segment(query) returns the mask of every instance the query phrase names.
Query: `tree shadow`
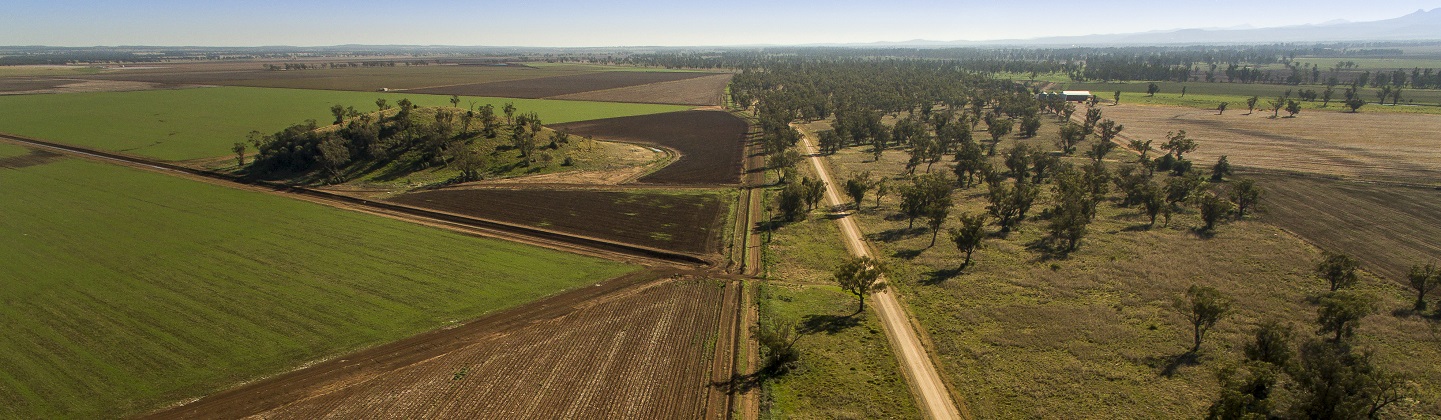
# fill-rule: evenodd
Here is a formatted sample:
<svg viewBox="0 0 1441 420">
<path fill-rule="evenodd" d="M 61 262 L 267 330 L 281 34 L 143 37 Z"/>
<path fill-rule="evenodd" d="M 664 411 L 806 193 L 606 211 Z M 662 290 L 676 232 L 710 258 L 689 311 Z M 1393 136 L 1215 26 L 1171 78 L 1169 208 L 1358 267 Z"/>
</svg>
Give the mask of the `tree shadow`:
<svg viewBox="0 0 1441 420">
<path fill-rule="evenodd" d="M 912 229 L 904 228 L 895 228 L 868 235 L 868 239 L 883 242 L 894 242 L 912 236 Z"/>
<path fill-rule="evenodd" d="M 800 324 L 797 329 L 797 332 L 803 335 L 822 333 L 830 335 L 836 334 L 858 325 L 860 320 L 853 315 L 844 315 L 812 314 L 803 317 Z"/>
<path fill-rule="evenodd" d="M 1057 246 L 1052 238 L 1047 237 L 1038 239 L 1026 244 L 1027 249 L 1037 254 L 1037 258 L 1033 262 L 1041 263 L 1056 260 L 1063 260 L 1068 259 L 1070 250 Z"/>
<path fill-rule="evenodd" d="M 1164 363 L 1158 374 L 1164 377 L 1171 378 L 1182 367 L 1200 365 L 1199 353 L 1188 350 L 1187 352 L 1172 356 L 1159 358 L 1155 361 L 1163 361 Z"/>
<path fill-rule="evenodd" d="M 893 257 L 908 260 L 914 259 L 926 251 L 929 248 L 919 248 L 921 249 L 907 250 L 899 250 L 893 253 Z"/>
<path fill-rule="evenodd" d="M 1189 229 L 1197 238 L 1205 240 L 1213 239 L 1216 235 L 1215 229 L 1205 229 L 1198 227 Z"/>
<path fill-rule="evenodd" d="M 958 277 L 963 274 L 964 267 L 954 267 L 956 268 L 938 269 L 925 274 L 925 277 L 918 282 L 923 285 L 937 285 L 953 278 Z"/>
<path fill-rule="evenodd" d="M 1120 230 L 1123 232 L 1135 232 L 1148 231 L 1152 229 L 1153 225 L 1145 223 L 1126 227 Z"/>
</svg>

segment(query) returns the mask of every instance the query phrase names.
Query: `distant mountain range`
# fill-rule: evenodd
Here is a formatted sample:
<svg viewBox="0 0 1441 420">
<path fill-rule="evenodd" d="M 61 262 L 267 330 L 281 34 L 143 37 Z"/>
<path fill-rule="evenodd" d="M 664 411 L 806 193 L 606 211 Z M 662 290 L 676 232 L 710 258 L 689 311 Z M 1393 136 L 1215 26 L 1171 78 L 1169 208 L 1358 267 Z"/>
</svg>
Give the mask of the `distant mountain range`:
<svg viewBox="0 0 1441 420">
<path fill-rule="evenodd" d="M 1287 42 L 1390 41 L 1441 40 L 1441 8 L 1428 11 L 1422 10 L 1397 18 L 1365 22 L 1332 21 L 1318 24 L 1264 28 L 1210 28 L 1183 29 L 1120 34 L 1109 34 L 981 41 L 938 41 L 920 40 L 855 44 L 827 44 L 818 46 L 887 47 L 951 47 L 974 46 L 1075 46 L 1198 44 L 1246 44 Z"/>
</svg>

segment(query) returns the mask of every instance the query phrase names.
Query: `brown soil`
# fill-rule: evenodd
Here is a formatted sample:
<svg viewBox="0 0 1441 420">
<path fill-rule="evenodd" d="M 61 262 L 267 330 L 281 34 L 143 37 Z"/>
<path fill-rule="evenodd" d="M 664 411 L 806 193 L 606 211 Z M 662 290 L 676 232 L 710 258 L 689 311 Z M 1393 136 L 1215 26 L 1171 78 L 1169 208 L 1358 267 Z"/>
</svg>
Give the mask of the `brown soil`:
<svg viewBox="0 0 1441 420">
<path fill-rule="evenodd" d="M 556 99 L 619 102 L 648 103 L 689 105 L 722 105 L 725 88 L 733 77 L 733 74 L 719 74 L 674 81 L 661 82 L 642 85 L 555 96 L 547 99 Z"/>
<path fill-rule="evenodd" d="M 1134 139 L 1154 139 L 1159 146 L 1168 131 L 1183 130 L 1201 146 L 1186 157 L 1205 171 L 1223 154 L 1233 166 L 1275 171 L 1298 172 L 1370 180 L 1425 184 L 1437 184 L 1441 177 L 1441 147 L 1437 147 L 1436 133 L 1441 132 L 1441 115 L 1386 113 L 1352 113 L 1317 111 L 1304 112 L 1296 118 L 1271 119 L 1259 112 L 1253 115 L 1232 111 L 1220 116 L 1213 111 L 1177 107 L 1122 104 L 1102 107 L 1105 116 L 1125 125 L 1124 136 Z"/>
<path fill-rule="evenodd" d="M 707 407 L 713 355 L 706 344 L 714 342 L 723 320 L 722 301 L 728 288 L 716 280 L 658 279 L 669 273 L 643 272 L 561 294 L 522 307 L 496 313 L 453 329 L 436 331 L 328 361 L 276 377 L 256 382 L 149 416 L 153 418 L 359 418 L 701 418 L 711 411 L 724 413 L 727 407 Z"/>
<path fill-rule="evenodd" d="M 6 157 L 0 158 L 0 168 L 18 169 L 28 167 L 42 165 L 63 158 L 65 155 L 36 149 L 30 149 L 28 154 L 24 155 Z"/>
<path fill-rule="evenodd" d="M 23 79 L 0 79 L 0 94 L 24 92 L 29 91 L 49 89 L 55 88 L 66 84 L 73 83 L 73 81 L 56 79 L 38 79 L 27 78 Z"/>
<path fill-rule="evenodd" d="M 738 183 L 742 170 L 742 156 L 748 125 L 742 120 L 724 111 L 682 111 L 677 112 L 586 121 L 554 125 L 554 129 L 568 129 L 573 135 L 592 136 L 598 139 L 656 145 L 680 151 L 682 157 L 676 162 L 638 180 L 643 183 L 709 185 Z"/>
<path fill-rule="evenodd" d="M 1441 258 L 1441 189 L 1347 182 L 1314 177 L 1270 176 L 1258 176 L 1258 182 L 1267 191 L 1262 201 L 1262 219 L 1299 235 L 1325 250 L 1349 254 L 1361 260 L 1364 268 L 1382 277 L 1403 283 L 1411 265 L 1429 263 Z"/>
<path fill-rule="evenodd" d="M 672 194 L 639 192 L 494 189 L 446 189 L 405 194 L 390 200 L 406 205 L 535 227 L 655 248 L 699 254 L 719 252 L 721 225 L 727 206 L 715 195 Z"/>
<path fill-rule="evenodd" d="M 518 80 L 406 90 L 411 93 L 522 98 L 541 98 L 585 92 L 696 78 L 711 75 L 711 73 L 669 72 L 643 72 L 610 71 L 594 73 Z"/>
</svg>

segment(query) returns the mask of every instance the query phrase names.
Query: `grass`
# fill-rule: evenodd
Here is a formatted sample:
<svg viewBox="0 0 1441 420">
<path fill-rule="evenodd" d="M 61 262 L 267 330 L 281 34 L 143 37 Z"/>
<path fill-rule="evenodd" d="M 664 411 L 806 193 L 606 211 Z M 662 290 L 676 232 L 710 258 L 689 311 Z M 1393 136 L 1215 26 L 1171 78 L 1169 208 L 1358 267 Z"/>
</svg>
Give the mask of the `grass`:
<svg viewBox="0 0 1441 420">
<path fill-rule="evenodd" d="M 1289 90 L 1293 92 L 1291 98 L 1299 101 L 1296 92 L 1306 89 L 1324 92 L 1325 86 L 1309 85 L 1295 86 L 1267 84 L 1155 82 L 1162 90 L 1154 96 L 1148 97 L 1145 92 L 1150 82 L 1131 82 L 1113 83 L 1088 82 L 1084 83 L 1068 83 L 1052 90 L 1089 90 L 1103 100 L 1111 101 L 1116 90 L 1122 91 L 1121 103 L 1169 105 L 1215 110 L 1220 102 L 1229 102 L 1228 112 L 1246 112 L 1246 100 L 1252 96 L 1258 96 L 1257 108 L 1267 108 L 1270 100 L 1283 95 Z M 1441 114 L 1441 90 L 1423 90 L 1403 89 L 1401 106 L 1375 105 L 1377 88 L 1362 88 L 1358 95 L 1369 103 L 1361 108 L 1360 112 L 1398 112 L 1432 114 Z M 1329 107 L 1322 108 L 1322 102 L 1319 98 L 1314 102 L 1300 101 L 1303 110 L 1349 111 L 1344 105 L 1344 87 L 1338 86 Z M 1183 98 L 1180 94 L 1183 85 L 1188 92 Z"/>
<path fill-rule="evenodd" d="M 1434 69 L 1441 68 L 1441 60 L 1424 58 L 1361 58 L 1339 57 L 1299 57 L 1293 60 L 1297 63 L 1314 64 L 1320 67 L 1323 78 L 1330 73 L 1330 69 L 1338 63 L 1343 62 L 1354 62 L 1357 66 L 1342 71 L 1351 72 L 1371 70 L 1373 72 L 1377 70 L 1392 71 L 1399 69 L 1404 69 L 1409 74 L 1412 69 L 1417 68 L 1426 69 L 1430 68 Z M 1284 68 L 1279 63 L 1267 68 Z"/>
<path fill-rule="evenodd" d="M 1326 290 L 1323 282 L 1310 273 L 1322 252 L 1279 228 L 1252 221 L 1223 224 L 1213 236 L 1193 232 L 1201 222 L 1193 210 L 1177 215 L 1169 227 L 1145 228 L 1145 220 L 1136 210 L 1105 203 L 1078 251 L 1061 257 L 1047 250 L 1042 212 L 1051 205 L 1047 185 L 1027 221 L 1009 236 L 988 238 L 965 273 L 957 271 L 963 256 L 943 240 L 928 250 L 930 232 L 923 228 L 907 231 L 905 219 L 896 217 L 900 197 L 886 197 L 883 212 L 861 212 L 858 223 L 893 269 L 889 275 L 930 337 L 946 383 L 962 394 L 977 418 L 1062 417 L 1074 412 L 1096 417 L 1200 418 L 1219 391 L 1215 371 L 1242 358 L 1241 347 L 1261 320 L 1278 319 L 1295 324 L 1300 337 L 1312 336 L 1316 314 L 1314 299 Z M 1441 368 L 1431 361 L 1441 360 L 1437 322 L 1409 314 L 1407 292 L 1402 286 L 1367 275 L 1361 288 L 1377 297 L 1381 312 L 1364 319 L 1356 342 L 1375 351 L 1382 365 L 1413 378 L 1409 398 L 1390 409 L 1394 417 L 1441 415 Z M 1182 357 L 1190 345 L 1190 330 L 1170 303 L 1192 284 L 1214 286 L 1234 301 L 1235 313 L 1216 326 L 1195 362 Z M 907 154 L 888 151 L 880 162 L 872 162 L 866 148 L 849 148 L 829 158 L 837 174 L 870 169 L 875 175 L 900 173 Z M 984 186 L 956 192 L 953 213 L 985 211 Z M 1048 140 L 1023 140 L 1050 149 Z M 1016 141 L 1006 140 L 1002 152 Z"/>
<path fill-rule="evenodd" d="M 367 110 L 374 109 L 377 97 L 387 99 L 392 105 L 405 97 L 420 106 L 449 106 L 449 96 L 391 93 L 233 87 L 193 89 L 8 96 L 0 97 L 0 106 L 8 111 L 0 114 L 0 131 L 82 146 L 175 161 L 228 155 L 231 144 L 244 139 L 252 129 L 268 134 L 308 118 L 327 123 L 333 120 L 328 108 L 336 104 Z M 531 99 L 461 97 L 461 106 L 492 104 L 499 110 L 505 103 L 514 103 L 519 113 L 536 112 L 547 124 L 667 112 L 690 109 L 684 106 Z"/>
<path fill-rule="evenodd" d="M 62 160 L 0 173 L 9 200 L 0 200 L 0 279 L 0 397 L 0 418 L 87 418 L 131 415 L 291 369 L 300 364 L 413 335 L 636 269 L 631 266 L 495 240 L 476 238 L 384 218 L 77 159 Z M 3 146 L 0 153 L 16 154 L 16 147 Z"/>
<path fill-rule="evenodd" d="M 876 316 L 869 312 L 853 315 L 856 299 L 835 286 L 808 286 L 770 282 L 762 285 L 758 294 L 761 322 L 779 318 L 797 321 L 803 334 L 795 344 L 800 354 L 798 366 L 790 372 L 763 384 L 763 418 L 821 419 L 826 418 L 920 418 L 920 414 L 911 397 L 899 366 Z"/>
</svg>

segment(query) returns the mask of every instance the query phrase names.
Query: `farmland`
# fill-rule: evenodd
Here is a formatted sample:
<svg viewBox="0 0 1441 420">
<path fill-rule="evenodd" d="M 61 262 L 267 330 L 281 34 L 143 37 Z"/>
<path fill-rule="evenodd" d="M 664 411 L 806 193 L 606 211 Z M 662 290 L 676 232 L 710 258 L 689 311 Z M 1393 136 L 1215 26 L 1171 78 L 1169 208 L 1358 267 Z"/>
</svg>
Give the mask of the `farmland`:
<svg viewBox="0 0 1441 420">
<path fill-rule="evenodd" d="M 1247 99 L 1253 96 L 1259 97 L 1258 107 L 1265 107 L 1270 100 L 1283 96 L 1289 91 L 1294 92 L 1289 98 L 1298 100 L 1297 91 L 1307 89 L 1323 92 L 1326 86 L 1310 85 L 1295 86 L 1270 84 L 1156 82 L 1161 91 L 1153 96 L 1147 96 L 1146 91 L 1150 83 L 1143 82 L 1104 83 L 1100 82 L 1074 82 L 1059 84 L 1067 90 L 1089 90 L 1104 100 L 1111 100 L 1114 91 L 1122 91 L 1121 104 L 1171 105 L 1192 108 L 1215 110 L 1221 102 L 1229 102 L 1229 112 L 1245 109 Z M 1359 110 L 1363 113 L 1441 114 L 1441 90 L 1428 89 L 1404 90 L 1400 106 L 1377 105 L 1376 88 L 1361 88 L 1358 93 L 1359 97 L 1370 103 Z M 1319 99 L 1313 102 L 1299 101 L 1304 110 L 1342 111 L 1346 109 L 1343 105 L 1345 87 L 1338 86 L 1328 107 L 1323 108 L 1324 103 Z M 1184 97 L 1180 94 L 1183 86 L 1186 90 Z"/>
<path fill-rule="evenodd" d="M 176 161 L 228 155 L 231 143 L 244 140 L 249 131 L 272 132 L 308 118 L 329 122 L 329 107 L 338 104 L 374 110 L 376 98 L 384 98 L 393 104 L 401 99 L 409 99 L 419 106 L 449 106 L 449 96 L 232 87 L 213 88 L 39 95 L 0 96 L 0 106 L 11 111 L 0 114 L 0 131 L 58 142 L 167 160 Z M 461 104 L 494 104 L 497 108 L 511 102 L 522 112 L 534 112 L 550 124 L 684 110 L 684 106 L 545 100 L 463 97 Z"/>
<path fill-rule="evenodd" d="M 573 135 L 592 136 L 600 139 L 659 146 L 678 150 L 681 156 L 677 162 L 639 179 L 641 183 L 664 184 L 737 184 L 742 170 L 742 153 L 747 127 L 745 122 L 724 111 L 687 111 L 650 115 L 593 120 L 552 126 L 557 130 L 568 129 Z"/>
<path fill-rule="evenodd" d="M 82 78 L 93 80 L 114 80 L 156 83 L 167 86 L 210 85 L 361 91 L 373 92 L 382 89 L 415 89 L 440 86 L 484 83 L 593 73 L 614 67 L 559 65 L 540 68 L 524 65 L 407 65 L 376 67 L 354 67 L 275 71 L 263 69 L 266 62 L 238 62 L 234 63 L 185 63 L 162 66 L 108 70 Z M 318 65 L 325 63 L 313 61 L 308 64 Z"/>
<path fill-rule="evenodd" d="M 706 76 L 708 73 L 682 72 L 621 72 L 615 71 L 559 76 L 553 77 L 449 86 L 410 90 L 409 93 L 524 98 L 532 99 L 594 91 L 644 85 L 654 83 L 678 81 Z"/>
<path fill-rule="evenodd" d="M 720 250 L 721 224 L 732 200 L 719 193 L 711 192 L 648 192 L 640 190 L 611 191 L 494 189 L 446 189 L 405 194 L 391 200 L 399 203 L 465 215 L 496 220 L 662 249 L 669 249 L 698 254 L 712 253 Z"/>
<path fill-rule="evenodd" d="M 167 402 L 196 397 L 314 360 L 388 342 L 635 270 L 630 266 L 500 241 L 463 236 L 413 224 L 258 193 L 229 189 L 159 174 L 69 158 L 15 165 L 16 157 L 35 156 L 34 152 L 3 144 L 0 154 L 7 163 L 0 173 L 9 200 L 0 200 L 0 234 L 1 270 L 10 281 L 0 283 L 1 334 L 8 338 L 0 344 L 0 417 L 90 417 L 140 413 Z"/>
<path fill-rule="evenodd" d="M 1125 105 L 1101 107 L 1104 116 L 1125 125 L 1123 136 L 1133 139 L 1156 139 L 1158 144 L 1164 142 L 1166 132 L 1183 130 L 1201 146 L 1189 155 L 1199 164 L 1210 164 L 1223 155 L 1235 166 L 1271 171 L 1307 173 L 1347 179 L 1432 184 L 1441 179 L 1441 149 L 1435 147 L 1435 133 L 1441 130 L 1441 116 L 1382 113 L 1303 113 L 1295 118 L 1269 119 L 1270 113 L 1250 115 L 1232 110 L 1222 115 L 1209 111 L 1163 106 Z"/>
<path fill-rule="evenodd" d="M 717 331 L 722 321 L 721 301 L 736 287 L 704 278 L 656 279 L 659 274 L 643 273 L 563 295 L 462 326 L 411 339 L 212 397 L 155 416 L 159 418 L 189 418 L 199 414 L 237 418 L 251 416 L 288 418 L 349 417 L 454 417 L 485 416 L 534 418 L 698 418 L 722 408 L 706 406 L 711 354 L 718 342 Z"/>
<path fill-rule="evenodd" d="M 723 93 L 733 74 L 720 74 L 680 80 L 653 83 L 642 85 L 553 96 L 552 99 L 618 102 L 651 103 L 693 105 L 707 105 L 718 106 L 723 104 Z"/>
</svg>

